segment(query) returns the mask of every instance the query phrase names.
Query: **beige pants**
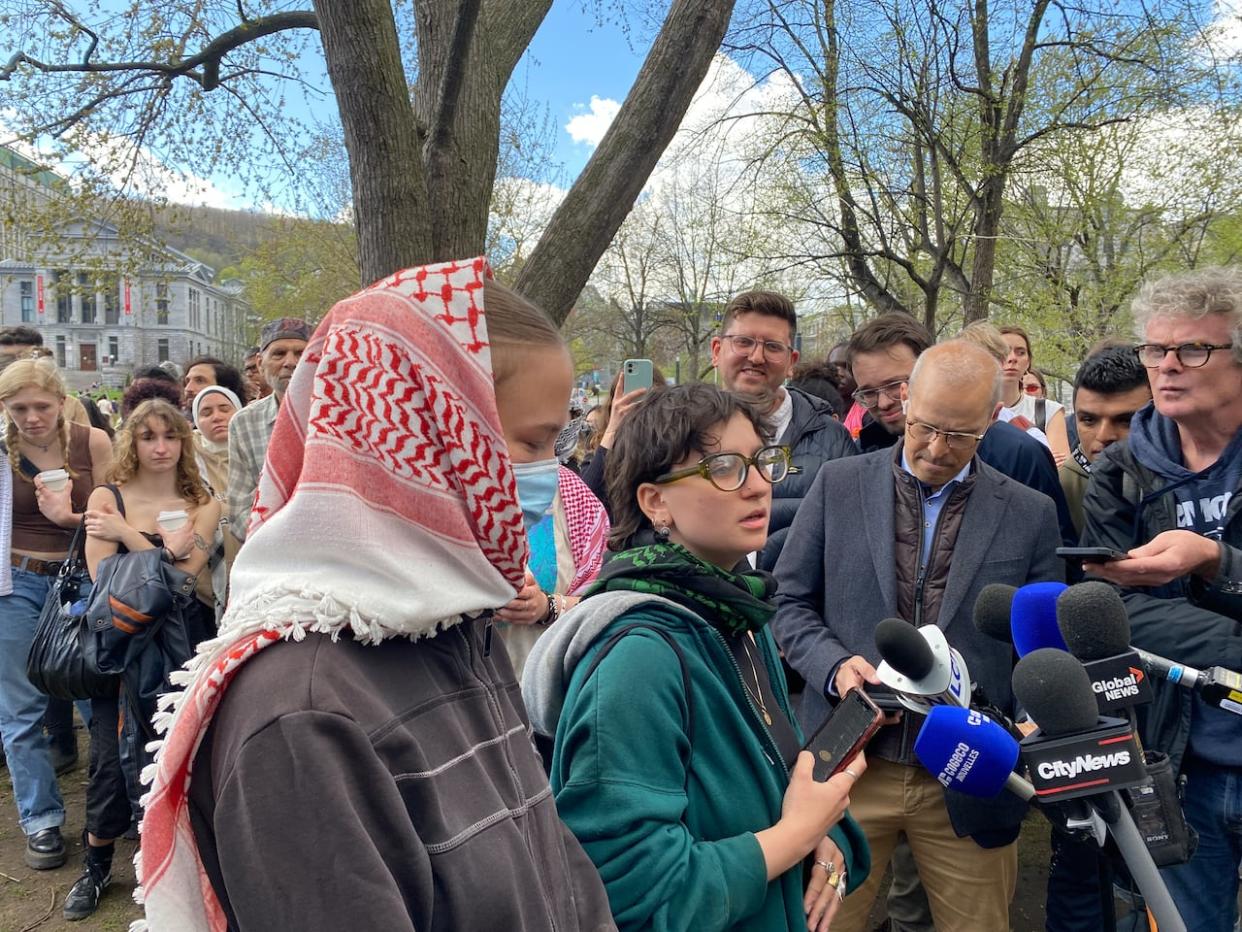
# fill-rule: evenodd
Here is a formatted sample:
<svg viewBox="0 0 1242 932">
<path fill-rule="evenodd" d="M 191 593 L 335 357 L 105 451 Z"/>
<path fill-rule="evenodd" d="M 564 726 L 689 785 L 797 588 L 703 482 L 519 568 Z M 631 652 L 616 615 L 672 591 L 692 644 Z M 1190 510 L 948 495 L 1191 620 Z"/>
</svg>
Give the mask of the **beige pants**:
<svg viewBox="0 0 1242 932">
<path fill-rule="evenodd" d="M 1017 870 L 1017 842 L 1001 848 L 983 849 L 969 838 L 957 838 L 950 823 L 942 789 L 933 776 L 921 767 L 904 766 L 870 757 L 867 770 L 851 793 L 850 812 L 864 830 L 871 849 L 872 872 L 865 885 L 848 896 L 832 925 L 833 932 L 862 932 L 867 926 L 868 917 L 900 832 L 905 832 L 927 894 L 937 932 L 1006 932 L 1009 928 L 1008 905 L 1014 894 Z"/>
</svg>

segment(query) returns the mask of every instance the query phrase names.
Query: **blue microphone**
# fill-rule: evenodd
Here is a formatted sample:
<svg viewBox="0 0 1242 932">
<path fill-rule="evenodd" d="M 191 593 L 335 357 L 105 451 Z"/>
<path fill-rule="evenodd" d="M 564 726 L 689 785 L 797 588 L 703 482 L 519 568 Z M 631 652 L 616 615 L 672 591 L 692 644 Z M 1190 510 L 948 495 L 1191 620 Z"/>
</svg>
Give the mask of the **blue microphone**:
<svg viewBox="0 0 1242 932">
<path fill-rule="evenodd" d="M 915 743 L 915 753 L 924 766 L 945 786 L 971 796 L 990 798 L 1007 789 L 1024 800 L 1030 800 L 1035 793 L 1031 784 L 1013 772 L 1019 756 L 1019 745 L 1006 729 L 981 712 L 973 709 L 947 705 L 936 705 L 931 708 Z"/>
<path fill-rule="evenodd" d="M 1038 649 L 1047 648 L 1069 651 L 1058 624 L 1056 607 L 1058 598 L 1068 587 L 1062 582 L 1037 582 L 1022 586 L 1014 593 L 1011 610 L 1011 635 L 1016 652 L 1020 658 Z"/>
</svg>

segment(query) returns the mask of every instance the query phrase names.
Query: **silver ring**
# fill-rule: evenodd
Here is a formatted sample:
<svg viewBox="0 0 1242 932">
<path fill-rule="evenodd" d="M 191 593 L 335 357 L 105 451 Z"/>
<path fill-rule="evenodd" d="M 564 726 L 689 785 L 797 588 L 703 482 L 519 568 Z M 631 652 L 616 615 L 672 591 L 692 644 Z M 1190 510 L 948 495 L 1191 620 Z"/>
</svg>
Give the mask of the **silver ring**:
<svg viewBox="0 0 1242 932">
<path fill-rule="evenodd" d="M 835 873 L 833 865 L 829 862 L 822 859 L 815 859 L 815 865 L 821 867 L 830 874 Z"/>
<path fill-rule="evenodd" d="M 852 778 L 856 781 L 859 779 L 859 774 L 848 768 L 844 768 L 842 772 Z"/>
</svg>

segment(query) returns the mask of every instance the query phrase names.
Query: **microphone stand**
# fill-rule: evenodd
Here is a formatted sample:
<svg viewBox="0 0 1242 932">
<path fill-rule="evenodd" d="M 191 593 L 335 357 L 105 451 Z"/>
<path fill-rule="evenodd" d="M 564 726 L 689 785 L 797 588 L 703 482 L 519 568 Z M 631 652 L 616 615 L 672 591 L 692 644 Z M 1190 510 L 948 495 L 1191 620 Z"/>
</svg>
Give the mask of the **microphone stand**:
<svg viewBox="0 0 1242 932">
<path fill-rule="evenodd" d="M 1090 798 L 1090 803 L 1105 823 L 1161 932 L 1186 932 L 1186 926 L 1129 812 L 1116 790 Z"/>
</svg>

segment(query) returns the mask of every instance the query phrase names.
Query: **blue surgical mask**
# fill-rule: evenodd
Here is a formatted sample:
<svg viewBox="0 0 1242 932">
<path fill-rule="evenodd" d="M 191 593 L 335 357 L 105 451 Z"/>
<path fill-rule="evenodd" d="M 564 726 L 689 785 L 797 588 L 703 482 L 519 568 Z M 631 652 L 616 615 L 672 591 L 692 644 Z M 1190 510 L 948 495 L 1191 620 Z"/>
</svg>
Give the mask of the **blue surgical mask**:
<svg viewBox="0 0 1242 932">
<path fill-rule="evenodd" d="M 513 464 L 516 479 L 519 502 L 523 512 L 525 526 L 528 530 L 538 523 L 551 510 L 559 483 L 559 461 L 555 458 L 523 464 Z"/>
</svg>

